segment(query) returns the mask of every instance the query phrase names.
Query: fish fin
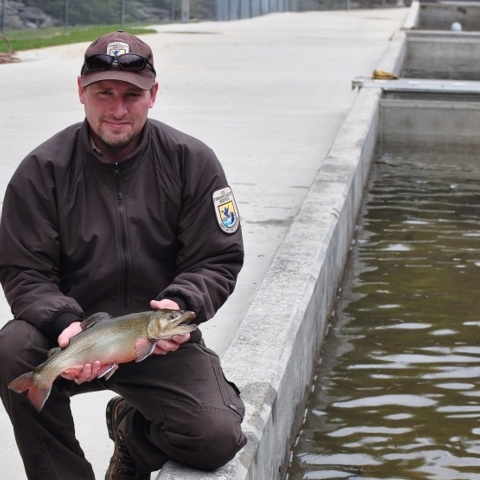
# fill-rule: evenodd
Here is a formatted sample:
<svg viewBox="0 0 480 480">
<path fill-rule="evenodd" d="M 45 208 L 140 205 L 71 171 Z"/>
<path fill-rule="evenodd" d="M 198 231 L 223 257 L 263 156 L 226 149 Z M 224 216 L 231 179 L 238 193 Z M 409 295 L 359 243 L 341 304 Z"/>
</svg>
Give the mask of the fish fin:
<svg viewBox="0 0 480 480">
<path fill-rule="evenodd" d="M 48 358 L 52 357 L 54 355 L 62 350 L 63 349 L 59 347 L 55 347 L 51 349 L 50 349 L 47 354 Z"/>
<path fill-rule="evenodd" d="M 80 325 L 83 331 L 94 326 L 96 324 L 104 320 L 111 318 L 111 317 L 108 313 L 104 312 L 98 312 L 82 321 Z"/>
<path fill-rule="evenodd" d="M 21 393 L 29 389 L 33 386 L 33 372 L 28 372 L 18 377 L 9 383 L 8 388 L 9 388 L 17 393 Z"/>
<path fill-rule="evenodd" d="M 99 371 L 99 373 L 96 378 L 100 378 L 104 377 L 107 381 L 114 374 L 118 366 L 114 363 L 106 365 Z"/>
<path fill-rule="evenodd" d="M 152 354 L 155 348 L 156 344 L 155 342 L 151 342 L 146 339 L 138 339 L 135 344 L 135 361 L 140 362 Z"/>
<path fill-rule="evenodd" d="M 80 371 L 82 367 L 76 367 L 72 366 L 72 367 L 67 368 L 62 372 L 62 376 L 64 376 L 64 378 L 71 379 L 78 378 L 79 371 Z"/>
<path fill-rule="evenodd" d="M 37 411 L 41 411 L 44 405 L 50 394 L 51 390 L 51 386 L 47 388 L 42 389 L 37 386 L 33 380 L 33 372 L 29 372 L 22 375 L 11 382 L 8 387 L 17 393 L 21 393 L 28 390 L 27 396 L 31 403 Z"/>
</svg>

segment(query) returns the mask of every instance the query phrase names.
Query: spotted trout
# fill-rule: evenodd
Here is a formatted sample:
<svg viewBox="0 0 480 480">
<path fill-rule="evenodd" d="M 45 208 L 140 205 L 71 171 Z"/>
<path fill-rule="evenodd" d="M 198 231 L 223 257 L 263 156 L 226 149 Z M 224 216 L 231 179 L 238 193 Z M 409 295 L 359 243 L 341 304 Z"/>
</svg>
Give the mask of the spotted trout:
<svg viewBox="0 0 480 480">
<path fill-rule="evenodd" d="M 67 348 L 56 347 L 48 352 L 48 359 L 32 371 L 21 375 L 10 383 L 8 387 L 19 394 L 28 390 L 28 398 L 37 411 L 41 410 L 50 394 L 53 382 L 61 374 L 75 371 L 88 363 L 92 363 L 97 360 L 101 361 L 103 366 L 98 376 L 108 378 L 116 371 L 116 365 L 132 361 L 140 362 L 153 353 L 157 340 L 162 339 L 166 340 L 175 335 L 182 335 L 193 331 L 198 327 L 193 324 L 185 324 L 195 318 L 195 313 L 190 311 L 162 309 L 160 310 L 143 312 L 117 317 L 112 317 L 107 313 L 97 313 L 86 319 L 81 324 L 82 332 L 71 338 Z"/>
</svg>

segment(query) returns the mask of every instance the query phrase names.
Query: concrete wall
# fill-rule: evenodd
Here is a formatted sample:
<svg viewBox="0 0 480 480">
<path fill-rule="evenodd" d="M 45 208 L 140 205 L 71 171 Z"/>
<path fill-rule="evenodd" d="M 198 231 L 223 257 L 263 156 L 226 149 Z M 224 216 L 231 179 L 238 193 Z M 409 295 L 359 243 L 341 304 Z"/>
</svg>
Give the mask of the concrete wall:
<svg viewBox="0 0 480 480">
<path fill-rule="evenodd" d="M 462 26 L 463 30 L 480 30 L 480 5 L 476 2 L 446 1 L 431 3 L 420 3 L 420 8 L 417 26 L 421 29 L 450 30 L 450 27 L 453 22 L 459 22 Z"/>
<path fill-rule="evenodd" d="M 465 33 L 419 31 L 412 30 L 407 33 L 406 55 L 404 67 L 404 76 L 417 78 L 416 74 L 411 72 L 426 72 L 427 78 L 431 78 L 429 73 L 449 72 L 449 78 L 480 79 L 480 33 L 476 32 Z"/>
<path fill-rule="evenodd" d="M 244 429 L 249 439 L 247 446 L 224 468 L 212 473 L 201 473 L 170 462 L 162 470 L 158 478 L 162 480 L 195 479 L 275 480 L 284 476 L 291 444 L 303 418 L 305 397 L 320 350 L 330 312 L 336 296 L 351 243 L 355 224 L 378 133 L 378 110 L 380 90 L 374 89 L 360 92 L 351 111 L 315 180 L 301 209 L 264 280 L 233 342 L 222 359 L 226 375 L 235 378 L 247 407 Z"/>
<path fill-rule="evenodd" d="M 436 74 L 436 78 L 440 78 L 442 73 L 449 72 L 448 78 L 454 78 L 476 80 L 480 79 L 480 65 L 478 61 L 480 57 L 480 3 L 455 1 L 445 2 L 422 2 L 414 0 L 403 28 L 407 35 L 406 52 L 403 77 L 418 78 L 424 76 L 430 79 L 429 72 Z M 459 32 L 452 31 L 451 27 L 454 22 L 459 22 L 463 30 Z M 421 73 L 416 72 L 427 72 L 427 74 Z"/>
<path fill-rule="evenodd" d="M 396 63 L 392 72 L 404 77 L 415 77 L 411 73 L 418 72 L 428 73 L 428 78 L 438 78 L 443 72 L 449 72 L 449 78 L 469 78 L 480 80 L 480 32 L 460 32 L 419 30 L 425 28 L 448 24 L 448 30 L 453 21 L 461 21 L 463 26 L 468 16 L 470 28 L 480 30 L 480 5 L 469 2 L 454 2 L 422 3 L 416 0 L 412 4 L 402 31 L 395 35 L 389 57 L 383 57 L 389 64 Z M 380 101 L 379 141 L 424 144 L 463 144 L 467 142 L 473 145 L 480 144 L 480 138 L 477 127 L 480 121 L 480 104 L 475 95 L 471 96 L 455 94 L 415 95 L 388 95 Z"/>
<path fill-rule="evenodd" d="M 480 145 L 480 137 L 478 133 L 478 126 L 480 122 L 480 101 L 468 102 L 453 99 L 433 100 L 420 97 L 416 99 L 382 99 L 380 106 L 381 127 L 379 137 L 382 142 L 396 142 L 421 145 L 440 145 L 444 143 L 452 145 Z"/>
</svg>

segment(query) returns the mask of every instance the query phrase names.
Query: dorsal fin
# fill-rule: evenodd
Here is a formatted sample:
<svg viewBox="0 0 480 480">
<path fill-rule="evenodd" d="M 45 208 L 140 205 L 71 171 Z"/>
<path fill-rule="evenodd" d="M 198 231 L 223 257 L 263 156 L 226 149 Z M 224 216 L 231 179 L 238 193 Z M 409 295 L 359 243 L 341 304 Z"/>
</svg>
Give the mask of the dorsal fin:
<svg viewBox="0 0 480 480">
<path fill-rule="evenodd" d="M 51 349 L 50 349 L 47 354 L 48 358 L 52 357 L 54 355 L 60 351 L 63 350 L 59 347 L 55 347 Z"/>
<path fill-rule="evenodd" d="M 83 332 L 84 331 L 98 323 L 104 320 L 111 318 L 111 317 L 108 313 L 104 312 L 99 312 L 92 315 L 81 322 L 81 326 Z"/>
</svg>

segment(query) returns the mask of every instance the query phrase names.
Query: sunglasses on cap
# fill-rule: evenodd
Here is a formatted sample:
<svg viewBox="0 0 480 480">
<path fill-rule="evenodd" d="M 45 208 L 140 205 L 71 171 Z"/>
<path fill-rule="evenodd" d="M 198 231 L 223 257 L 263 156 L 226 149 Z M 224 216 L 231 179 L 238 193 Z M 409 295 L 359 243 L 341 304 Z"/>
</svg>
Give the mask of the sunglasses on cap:
<svg viewBox="0 0 480 480">
<path fill-rule="evenodd" d="M 106 54 L 94 54 L 86 58 L 82 67 L 82 72 L 87 71 L 91 73 L 108 70 L 115 64 L 122 70 L 133 72 L 139 72 L 146 68 L 147 64 L 150 68 L 155 76 L 156 72 L 153 66 L 147 58 L 137 54 L 131 53 L 127 53 L 117 56 L 113 56 Z"/>
</svg>

